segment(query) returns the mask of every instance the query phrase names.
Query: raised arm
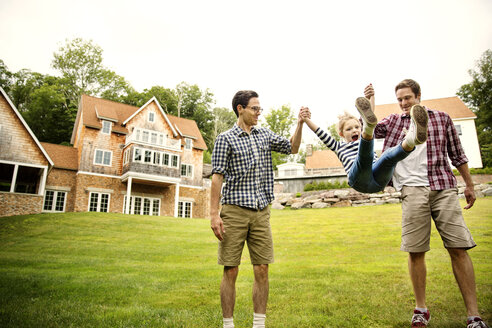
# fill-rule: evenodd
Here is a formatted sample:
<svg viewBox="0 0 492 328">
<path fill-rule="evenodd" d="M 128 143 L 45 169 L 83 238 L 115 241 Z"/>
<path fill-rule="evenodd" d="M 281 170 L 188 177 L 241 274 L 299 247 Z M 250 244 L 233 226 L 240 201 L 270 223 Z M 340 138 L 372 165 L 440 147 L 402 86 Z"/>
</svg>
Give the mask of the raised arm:
<svg viewBox="0 0 492 328">
<path fill-rule="evenodd" d="M 291 147 L 292 148 L 291 153 L 293 154 L 297 154 L 301 143 L 302 137 L 302 128 L 304 121 L 304 117 L 309 116 L 310 116 L 309 108 L 305 107 L 301 107 L 300 111 L 299 112 L 297 124 L 295 132 L 290 139 Z"/>
</svg>

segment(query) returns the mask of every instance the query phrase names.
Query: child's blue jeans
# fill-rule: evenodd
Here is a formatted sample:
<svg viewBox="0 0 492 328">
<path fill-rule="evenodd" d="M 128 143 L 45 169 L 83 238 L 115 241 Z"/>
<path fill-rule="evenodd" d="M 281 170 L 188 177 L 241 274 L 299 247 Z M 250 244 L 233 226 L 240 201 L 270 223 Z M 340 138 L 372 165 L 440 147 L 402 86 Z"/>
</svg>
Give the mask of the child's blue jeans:
<svg viewBox="0 0 492 328">
<path fill-rule="evenodd" d="M 385 151 L 377 161 L 373 163 L 374 157 L 374 139 L 368 140 L 361 138 L 360 140 L 358 154 L 348 175 L 348 182 L 351 187 L 356 190 L 363 193 L 373 193 L 382 191 L 392 178 L 393 172 L 395 167 L 398 162 L 406 158 L 411 153 L 405 151 L 400 144 Z"/>
</svg>

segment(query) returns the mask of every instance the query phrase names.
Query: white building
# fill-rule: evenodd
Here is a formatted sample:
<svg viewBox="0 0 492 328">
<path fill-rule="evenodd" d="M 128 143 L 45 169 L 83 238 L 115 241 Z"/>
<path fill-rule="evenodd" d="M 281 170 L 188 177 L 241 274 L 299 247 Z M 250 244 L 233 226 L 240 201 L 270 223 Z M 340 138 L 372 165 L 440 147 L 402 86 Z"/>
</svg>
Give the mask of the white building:
<svg viewBox="0 0 492 328">
<path fill-rule="evenodd" d="M 303 176 L 305 171 L 305 165 L 301 163 L 284 163 L 286 164 L 281 164 L 277 166 L 278 172 L 278 176 L 279 178 L 288 177 L 296 177 Z"/>
</svg>

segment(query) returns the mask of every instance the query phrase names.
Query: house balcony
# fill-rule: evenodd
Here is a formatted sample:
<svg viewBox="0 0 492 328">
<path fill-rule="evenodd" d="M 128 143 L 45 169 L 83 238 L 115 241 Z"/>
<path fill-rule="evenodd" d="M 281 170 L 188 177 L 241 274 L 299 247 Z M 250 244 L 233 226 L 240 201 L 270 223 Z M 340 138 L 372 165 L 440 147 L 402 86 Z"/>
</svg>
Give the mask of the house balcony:
<svg viewBox="0 0 492 328">
<path fill-rule="evenodd" d="M 167 149 L 181 151 L 181 139 L 174 139 L 170 138 L 162 133 L 155 131 L 137 129 L 136 128 L 134 132 L 126 136 L 125 142 L 125 146 L 131 143 L 139 144 L 147 146 L 158 147 Z"/>
<path fill-rule="evenodd" d="M 138 162 L 131 162 L 123 166 L 122 175 L 128 174 L 141 174 L 158 179 L 161 177 L 171 178 L 172 182 L 175 179 L 180 179 L 180 172 L 178 168 L 176 168 L 165 166 L 161 166 L 149 164 Z"/>
</svg>

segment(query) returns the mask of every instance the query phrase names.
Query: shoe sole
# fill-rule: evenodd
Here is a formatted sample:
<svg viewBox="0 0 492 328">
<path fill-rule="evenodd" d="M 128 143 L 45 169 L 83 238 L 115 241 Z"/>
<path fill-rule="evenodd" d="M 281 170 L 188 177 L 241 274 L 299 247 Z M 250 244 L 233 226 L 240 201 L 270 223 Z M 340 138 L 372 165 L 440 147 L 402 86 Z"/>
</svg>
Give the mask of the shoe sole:
<svg viewBox="0 0 492 328">
<path fill-rule="evenodd" d="M 423 106 L 419 105 L 414 105 L 410 111 L 410 115 L 416 127 L 416 144 L 423 144 L 427 139 L 428 116 L 427 111 Z"/>
<path fill-rule="evenodd" d="M 363 120 L 365 122 L 370 126 L 375 126 L 378 122 L 377 118 L 372 109 L 370 101 L 366 98 L 364 97 L 360 97 L 356 99 L 355 105 Z"/>
</svg>

